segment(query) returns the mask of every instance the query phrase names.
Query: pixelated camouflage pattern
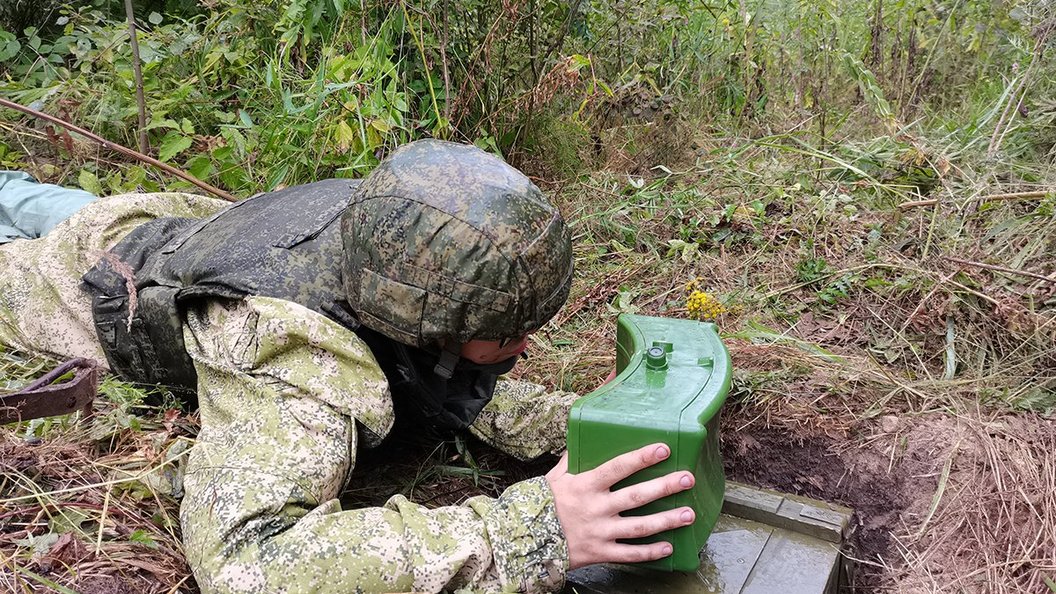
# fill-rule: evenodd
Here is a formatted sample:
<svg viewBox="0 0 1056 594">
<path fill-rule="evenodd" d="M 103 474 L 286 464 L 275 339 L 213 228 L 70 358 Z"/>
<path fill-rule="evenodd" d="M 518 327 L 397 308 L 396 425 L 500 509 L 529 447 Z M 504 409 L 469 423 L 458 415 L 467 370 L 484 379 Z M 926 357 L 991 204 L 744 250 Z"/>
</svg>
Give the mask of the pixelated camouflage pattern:
<svg viewBox="0 0 1056 594">
<path fill-rule="evenodd" d="M 381 508 L 341 511 L 335 499 L 354 463 L 357 444 L 374 447 L 392 424 L 392 407 L 382 373 L 353 332 L 302 306 L 274 298 L 201 301 L 188 312 L 183 334 L 192 353 L 203 397 L 201 434 L 190 459 L 181 516 L 187 555 L 204 592 L 431 592 L 458 588 L 470 592 L 542 592 L 560 589 L 567 563 L 567 550 L 545 479 L 517 483 L 497 499 L 473 498 L 462 506 L 427 510 L 396 496 Z M 136 227 L 160 216 L 208 217 L 227 205 L 221 201 L 185 194 L 118 195 L 89 205 L 42 239 L 18 241 L 0 247 L 0 346 L 62 359 L 80 355 L 102 361 L 102 350 L 92 327 L 89 296 L 80 286 L 80 277 L 98 258 L 96 251 L 109 248 Z M 529 383 L 500 381 L 494 398 L 470 430 L 497 447 L 523 459 L 562 448 L 568 407 L 576 395 L 563 392 L 550 393 Z"/>
<path fill-rule="evenodd" d="M 492 399 L 476 418 L 470 428 L 470 432 L 484 441 L 521 460 L 530 460 L 545 454 L 558 454 L 566 448 L 567 424 L 572 403 L 579 397 L 576 393 L 558 390 L 551 391 L 540 385 L 525 381 L 500 378 L 498 382 Z"/>
<path fill-rule="evenodd" d="M 210 298 L 239 298 L 246 295 L 262 295 L 297 302 L 354 328 L 359 323 L 347 312 L 342 281 L 343 250 L 337 220 L 346 207 L 358 180 L 331 179 L 262 194 L 235 204 L 204 220 L 192 221 L 164 218 L 140 226 L 112 249 L 113 255 L 133 269 L 138 302 L 130 327 L 126 327 L 129 300 L 124 278 L 104 259 L 84 277 L 96 296 L 93 306 L 94 319 L 111 367 L 126 377 L 142 383 L 163 384 L 193 390 L 196 383 L 194 368 L 183 344 L 181 309 L 185 303 Z"/>
<path fill-rule="evenodd" d="M 496 157 L 473 146 L 425 139 L 399 148 L 361 183 L 342 219 L 346 264 L 345 290 L 349 303 L 366 326 L 412 346 L 430 346 L 447 337 L 463 343 L 473 339 L 499 339 L 519 336 L 538 328 L 555 314 L 567 298 L 572 272 L 571 238 L 559 213 L 526 176 Z"/>
<path fill-rule="evenodd" d="M 187 558 L 204 593 L 440 592 L 463 588 L 476 592 L 548 592 L 560 589 L 567 567 L 567 550 L 548 485 L 540 478 L 515 484 L 498 498 L 476 497 L 459 506 L 426 509 L 396 495 L 380 508 L 342 510 L 336 499 L 352 468 L 358 439 L 375 442 L 392 423 L 392 409 L 384 377 L 366 346 L 343 327 L 300 305 L 264 297 L 252 297 L 237 301 L 215 301 L 188 310 L 184 337 L 199 374 L 202 429 L 188 462 L 181 516 Z"/>
<path fill-rule="evenodd" d="M 105 358 L 93 326 L 90 295 L 81 287 L 81 276 L 98 261 L 101 252 L 110 248 L 136 227 L 161 216 L 205 217 L 225 206 L 225 202 L 194 195 L 174 193 L 126 194 L 97 200 L 87 205 L 39 239 L 19 240 L 0 246 L 0 344 L 26 353 L 46 355 L 56 359 L 79 357 L 90 358 L 105 366 Z"/>
</svg>

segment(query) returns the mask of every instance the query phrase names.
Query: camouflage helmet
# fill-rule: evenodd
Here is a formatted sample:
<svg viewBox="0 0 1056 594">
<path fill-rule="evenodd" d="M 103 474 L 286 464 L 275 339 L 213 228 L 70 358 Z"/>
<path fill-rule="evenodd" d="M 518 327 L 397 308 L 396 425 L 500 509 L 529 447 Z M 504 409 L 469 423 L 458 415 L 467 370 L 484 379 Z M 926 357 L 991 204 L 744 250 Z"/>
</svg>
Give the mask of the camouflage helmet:
<svg viewBox="0 0 1056 594">
<path fill-rule="evenodd" d="M 571 241 L 568 230 L 558 211 L 526 176 L 500 159 L 473 146 L 434 140 L 422 140 L 403 146 L 387 158 L 357 187 L 341 220 L 345 263 L 344 285 L 348 302 L 364 325 L 402 343 L 418 347 L 432 347 L 442 340 L 447 351 L 473 339 L 496 340 L 518 337 L 536 329 L 555 315 L 568 296 L 572 271 Z"/>
</svg>

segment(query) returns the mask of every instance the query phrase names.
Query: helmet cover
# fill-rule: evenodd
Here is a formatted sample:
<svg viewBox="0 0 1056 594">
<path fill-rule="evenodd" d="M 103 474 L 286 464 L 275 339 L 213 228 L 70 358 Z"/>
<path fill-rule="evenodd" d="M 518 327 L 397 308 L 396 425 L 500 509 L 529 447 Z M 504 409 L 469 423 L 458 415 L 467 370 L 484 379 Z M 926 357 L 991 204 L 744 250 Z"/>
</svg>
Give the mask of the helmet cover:
<svg viewBox="0 0 1056 594">
<path fill-rule="evenodd" d="M 430 348 L 442 340 L 461 344 L 475 339 L 494 340 L 517 337 L 537 329 L 556 314 L 568 296 L 573 267 L 570 234 L 558 211 L 526 176 L 497 157 L 470 145 L 434 140 L 422 140 L 402 146 L 380 164 L 354 192 L 341 221 L 345 264 L 344 282 L 347 301 L 365 326 L 407 345 Z"/>
</svg>

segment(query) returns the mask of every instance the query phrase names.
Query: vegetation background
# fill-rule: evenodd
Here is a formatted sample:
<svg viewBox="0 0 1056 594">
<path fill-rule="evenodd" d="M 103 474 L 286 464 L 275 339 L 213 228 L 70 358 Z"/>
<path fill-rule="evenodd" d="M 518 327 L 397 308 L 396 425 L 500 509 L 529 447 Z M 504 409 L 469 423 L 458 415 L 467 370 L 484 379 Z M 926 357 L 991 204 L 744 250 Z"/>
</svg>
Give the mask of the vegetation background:
<svg viewBox="0 0 1056 594">
<path fill-rule="evenodd" d="M 576 232 L 578 279 L 566 309 L 533 341 L 524 375 L 552 386 L 589 392 L 613 362 L 614 316 L 625 311 L 717 321 L 738 368 L 724 423 L 724 453 L 730 477 L 849 504 L 860 514 L 854 537 L 859 590 L 1056 592 L 1056 68 L 1056 4 L 1050 0 L 644 0 L 360 0 L 298 0 L 248 3 L 235 0 L 135 0 L 133 4 L 144 83 L 147 152 L 240 197 L 332 176 L 362 177 L 395 146 L 425 136 L 472 142 L 522 167 L 556 198 Z M 15 592 L 196 592 L 180 551 L 176 515 L 180 463 L 196 430 L 195 416 L 110 378 L 93 415 L 22 423 L 0 429 L 0 588 Z M 6 0 L 0 7 L 0 96 L 55 115 L 129 147 L 139 146 L 138 106 L 125 8 L 121 1 Z M 194 188 L 51 125 L 4 110 L 0 115 L 0 166 L 98 194 Z M 396 490 L 433 505 L 454 502 L 476 492 L 493 492 L 530 472 L 478 444 L 459 441 L 408 461 L 380 460 L 353 482 L 349 503 L 375 503 Z M 0 380 L 11 389 L 40 373 L 50 362 L 0 352 Z"/>
</svg>

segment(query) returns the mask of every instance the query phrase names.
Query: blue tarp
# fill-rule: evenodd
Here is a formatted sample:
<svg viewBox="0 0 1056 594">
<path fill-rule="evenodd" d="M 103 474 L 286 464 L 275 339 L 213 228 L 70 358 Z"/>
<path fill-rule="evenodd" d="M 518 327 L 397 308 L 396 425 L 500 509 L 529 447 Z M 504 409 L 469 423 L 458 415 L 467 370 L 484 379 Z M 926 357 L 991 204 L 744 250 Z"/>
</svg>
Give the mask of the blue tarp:
<svg viewBox="0 0 1056 594">
<path fill-rule="evenodd" d="M 93 195 L 83 190 L 64 188 L 56 185 L 39 183 L 32 177 L 24 172 L 0 170 L 0 244 L 17 239 L 30 239 L 40 237 L 65 220 L 86 204 L 97 198 Z"/>
</svg>

